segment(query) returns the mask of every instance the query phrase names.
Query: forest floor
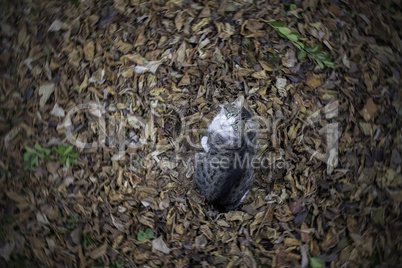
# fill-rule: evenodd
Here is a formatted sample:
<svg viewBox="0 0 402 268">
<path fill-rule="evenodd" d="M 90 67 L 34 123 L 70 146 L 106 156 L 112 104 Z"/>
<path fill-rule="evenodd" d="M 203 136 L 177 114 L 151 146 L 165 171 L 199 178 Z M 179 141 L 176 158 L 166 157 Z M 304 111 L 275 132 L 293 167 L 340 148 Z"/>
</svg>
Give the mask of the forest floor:
<svg viewBox="0 0 402 268">
<path fill-rule="evenodd" d="M 6 0 L 1 2 L 0 85 L 0 267 L 7 267 L 182 267 L 341 267 L 393 267 L 402 263 L 402 180 L 401 169 L 402 139 L 401 124 L 402 106 L 401 77 L 402 25 L 401 1 L 308 0 L 258 1 L 126 0 L 104 1 L 85 0 L 57 1 Z M 244 96 L 260 127 L 258 137 L 258 164 L 252 188 L 239 210 L 220 214 L 198 194 L 194 182 L 194 154 L 201 151 L 200 138 L 221 104 L 235 100 L 239 96 Z"/>
</svg>

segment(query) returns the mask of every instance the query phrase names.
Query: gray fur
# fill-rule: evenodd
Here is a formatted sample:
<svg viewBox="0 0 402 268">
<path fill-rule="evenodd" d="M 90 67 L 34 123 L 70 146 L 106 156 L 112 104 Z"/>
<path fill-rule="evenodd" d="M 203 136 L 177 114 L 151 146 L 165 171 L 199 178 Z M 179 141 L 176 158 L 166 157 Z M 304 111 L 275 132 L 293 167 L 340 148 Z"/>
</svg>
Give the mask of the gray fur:
<svg viewBox="0 0 402 268">
<path fill-rule="evenodd" d="M 196 155 L 195 176 L 195 181 L 197 186 L 208 202 L 212 203 L 218 210 L 222 212 L 234 210 L 239 206 L 252 185 L 254 172 L 251 163 L 256 154 L 256 130 L 248 128 L 247 120 L 251 118 L 251 113 L 243 107 L 234 112 L 234 105 L 226 105 L 224 108 L 231 112 L 232 116 L 237 116 L 235 137 L 230 141 L 223 139 L 219 133 L 208 133 L 208 146 L 210 149 L 205 153 L 200 153 Z M 229 159 L 221 165 L 213 165 L 218 161 L 222 161 L 222 159 Z"/>
</svg>

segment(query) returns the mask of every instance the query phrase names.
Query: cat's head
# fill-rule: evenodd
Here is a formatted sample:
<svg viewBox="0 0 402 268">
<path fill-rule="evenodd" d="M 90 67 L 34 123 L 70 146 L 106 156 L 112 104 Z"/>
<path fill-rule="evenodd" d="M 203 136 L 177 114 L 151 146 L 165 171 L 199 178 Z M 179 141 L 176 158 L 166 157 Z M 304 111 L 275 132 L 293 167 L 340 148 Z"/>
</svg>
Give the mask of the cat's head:
<svg viewBox="0 0 402 268">
<path fill-rule="evenodd" d="M 231 103 L 225 104 L 222 107 L 220 113 L 224 120 L 223 123 L 223 127 L 226 128 L 230 128 L 234 130 L 235 130 L 239 129 L 242 125 L 242 119 L 244 122 L 244 115 L 242 118 L 242 114 L 244 103 L 244 97 L 242 96 L 238 98 L 238 99 Z"/>
</svg>

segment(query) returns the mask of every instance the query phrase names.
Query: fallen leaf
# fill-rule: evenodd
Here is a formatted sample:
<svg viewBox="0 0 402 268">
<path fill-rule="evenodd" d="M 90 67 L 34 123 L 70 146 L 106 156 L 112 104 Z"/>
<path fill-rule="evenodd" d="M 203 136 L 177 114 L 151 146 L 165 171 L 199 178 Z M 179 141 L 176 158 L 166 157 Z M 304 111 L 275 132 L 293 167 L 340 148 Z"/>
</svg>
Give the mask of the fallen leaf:
<svg viewBox="0 0 402 268">
<path fill-rule="evenodd" d="M 277 84 L 275 84 L 278 90 L 279 95 L 282 97 L 286 97 L 287 95 L 287 89 L 286 91 L 285 87 L 287 83 L 287 80 L 284 78 L 277 78 L 276 83 Z"/>
<path fill-rule="evenodd" d="M 198 32 L 201 28 L 209 23 L 209 18 L 203 18 L 200 22 L 192 26 L 192 31 L 194 32 Z"/>
<path fill-rule="evenodd" d="M 123 53 L 126 54 L 132 50 L 133 49 L 133 45 L 132 45 L 128 43 L 126 43 L 121 40 L 119 40 L 116 44 L 117 49 Z"/>
<path fill-rule="evenodd" d="M 282 64 L 286 67 L 287 67 L 291 68 L 295 66 L 297 62 L 297 57 L 296 59 L 295 51 L 293 49 L 289 49 L 286 53 L 284 58 L 282 58 Z"/>
<path fill-rule="evenodd" d="M 359 111 L 360 114 L 365 120 L 367 122 L 374 119 L 375 116 L 378 109 L 378 107 L 374 102 L 372 98 L 368 98 L 367 102 L 363 109 Z"/>
<path fill-rule="evenodd" d="M 23 199 L 23 197 L 19 195 L 14 192 L 10 191 L 6 191 L 6 193 L 7 197 L 14 201 L 18 203 L 25 203 L 26 201 L 24 197 Z"/>
<path fill-rule="evenodd" d="M 39 212 L 36 213 L 36 218 L 39 223 L 46 224 L 46 225 L 50 223 L 49 222 L 46 216 L 43 214 Z"/>
<path fill-rule="evenodd" d="M 42 84 L 39 89 L 39 95 L 41 96 L 40 101 L 40 107 L 43 107 L 46 103 L 55 89 L 55 84 L 53 83 L 48 83 L 46 84 Z"/>
<path fill-rule="evenodd" d="M 105 81 L 104 77 L 105 73 L 105 69 L 98 69 L 98 70 L 94 72 L 90 78 L 89 77 L 88 83 L 97 83 L 99 85 L 103 84 Z"/>
<path fill-rule="evenodd" d="M 322 79 L 321 76 L 317 75 L 313 73 L 309 73 L 307 76 L 306 80 L 306 84 L 313 89 L 317 88 L 318 87 L 323 83 L 321 79 Z"/>
<path fill-rule="evenodd" d="M 200 235 L 195 238 L 195 246 L 197 250 L 200 250 L 204 249 L 208 242 L 207 238 L 204 235 Z"/>
<path fill-rule="evenodd" d="M 267 76 L 265 70 L 262 70 L 258 72 L 252 74 L 252 77 L 258 79 L 267 79 Z"/>
<path fill-rule="evenodd" d="M 65 117 L 65 112 L 63 108 L 61 107 L 56 103 L 53 108 L 51 112 L 49 113 L 52 115 L 56 117 Z"/>
<path fill-rule="evenodd" d="M 152 250 L 157 250 L 163 253 L 168 254 L 170 253 L 170 249 L 168 248 L 166 244 L 163 240 L 163 236 L 159 236 L 158 238 L 152 240 Z"/>
<path fill-rule="evenodd" d="M 50 26 L 48 29 L 48 32 L 52 32 L 62 30 L 60 29 L 67 30 L 69 26 L 67 26 L 69 25 L 63 22 L 58 19 L 56 19 Z"/>
<path fill-rule="evenodd" d="M 3 245 L 0 249 L 0 255 L 7 263 L 10 259 L 10 256 L 13 251 L 15 246 L 15 242 L 14 241 L 10 241 L 10 242 L 3 244 Z"/>
<path fill-rule="evenodd" d="M 190 78 L 187 72 L 180 81 L 178 85 L 179 86 L 186 86 L 190 85 L 191 81 L 190 82 Z"/>
<path fill-rule="evenodd" d="M 259 62 L 262 68 L 267 71 L 272 72 L 275 70 L 275 69 L 270 66 L 269 65 L 268 63 L 260 60 Z"/>
<path fill-rule="evenodd" d="M 105 241 L 101 246 L 89 252 L 87 255 L 88 256 L 93 259 L 95 260 L 101 257 L 106 254 L 106 252 L 108 245 L 107 241 Z"/>
<path fill-rule="evenodd" d="M 94 57 L 95 43 L 91 40 L 85 44 L 84 47 L 84 55 L 86 60 L 89 61 L 93 61 Z"/>
</svg>

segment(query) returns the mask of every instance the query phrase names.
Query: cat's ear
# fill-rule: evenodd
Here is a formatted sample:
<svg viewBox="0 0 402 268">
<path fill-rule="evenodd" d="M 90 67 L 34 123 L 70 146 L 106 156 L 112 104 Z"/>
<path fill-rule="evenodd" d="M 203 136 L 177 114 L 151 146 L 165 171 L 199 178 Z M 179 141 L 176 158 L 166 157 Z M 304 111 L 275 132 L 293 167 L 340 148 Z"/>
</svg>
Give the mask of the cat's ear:
<svg viewBox="0 0 402 268">
<path fill-rule="evenodd" d="M 243 108 L 244 102 L 244 96 L 241 96 L 237 98 L 233 103 L 234 106 L 238 109 L 239 109 Z"/>
</svg>

